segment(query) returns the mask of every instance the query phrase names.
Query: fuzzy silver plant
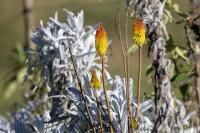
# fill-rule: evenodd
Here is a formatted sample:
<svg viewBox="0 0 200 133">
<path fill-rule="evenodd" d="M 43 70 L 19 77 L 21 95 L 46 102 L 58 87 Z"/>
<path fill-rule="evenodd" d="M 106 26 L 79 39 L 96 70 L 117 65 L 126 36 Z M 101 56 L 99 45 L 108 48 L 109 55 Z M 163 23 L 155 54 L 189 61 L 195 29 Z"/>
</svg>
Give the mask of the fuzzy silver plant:
<svg viewBox="0 0 200 133">
<path fill-rule="evenodd" d="M 11 131 L 10 124 L 6 118 L 2 116 L 0 116 L 0 132 L 10 132 Z"/>
<path fill-rule="evenodd" d="M 114 129 L 117 133 L 126 133 L 128 132 L 128 128 L 127 123 L 128 122 L 127 105 L 125 89 L 125 81 L 118 76 L 115 76 L 110 85 L 111 85 L 111 89 L 108 89 L 108 95 L 110 103 L 112 115 L 112 122 Z M 69 119 L 73 119 L 74 120 L 69 123 L 69 128 L 64 129 L 68 132 L 73 132 L 77 131 L 82 132 L 89 132 L 92 130 L 88 130 L 89 124 L 88 120 L 84 114 L 84 103 L 81 96 L 81 92 L 78 89 L 74 88 L 68 88 L 69 91 L 64 95 L 56 95 L 51 97 L 64 97 L 68 99 L 71 103 L 73 103 L 67 111 L 66 113 L 71 114 L 71 118 L 67 118 Z M 98 108 L 94 94 L 89 84 L 89 76 L 87 76 L 83 79 L 85 79 L 85 84 L 86 92 L 85 94 L 87 99 L 89 110 L 91 114 L 93 123 L 96 128 L 100 125 L 98 117 Z M 109 120 L 108 118 L 106 102 L 103 91 L 103 88 L 100 88 L 97 92 L 98 99 L 100 99 L 101 105 L 101 109 L 104 128 L 109 126 Z M 139 129 L 136 129 L 137 132 L 144 132 L 151 131 L 153 127 L 153 125 L 151 121 L 147 116 L 143 115 L 142 115 L 139 123 L 138 124 L 140 125 Z M 148 100 L 150 101 L 146 101 L 141 104 L 141 110 L 142 114 L 149 114 L 148 112 L 153 106 L 153 100 Z M 135 102 L 135 100 L 133 96 L 131 96 L 131 102 L 132 110 L 136 110 L 137 106 Z M 130 80 L 130 84 L 131 92 L 133 92 L 133 82 L 131 78 Z M 84 123 L 79 121 L 85 121 Z M 108 129 L 106 130 L 105 128 L 105 131 L 109 131 Z"/>
<path fill-rule="evenodd" d="M 40 104 L 44 104 L 37 101 L 38 102 L 29 102 L 23 109 L 22 107 L 19 111 L 15 111 L 17 112 L 11 114 L 11 115 L 12 116 L 7 119 L 0 116 L 0 132 L 11 133 L 21 133 L 38 132 L 44 132 L 45 126 L 44 128 L 45 123 L 48 119 L 49 118 L 48 113 L 45 113 L 41 116 L 37 114 L 34 114 L 34 112 L 39 105 Z"/>
<path fill-rule="evenodd" d="M 48 109 L 41 115 L 35 114 L 33 113 L 38 106 L 44 103 L 36 102 L 29 102 L 28 105 L 12 115 L 12 117 L 8 120 L 0 116 L 0 130 L 5 132 L 12 133 L 19 133 L 17 132 L 24 133 L 30 132 L 43 133 L 47 132 L 49 133 L 53 133 L 57 132 L 62 133 L 67 132 L 71 133 L 78 132 L 92 132 L 89 129 L 89 123 L 86 117 L 84 109 L 84 104 L 81 99 L 81 93 L 78 89 L 74 88 L 68 88 L 67 94 L 61 95 L 55 95 L 48 98 L 59 97 L 63 97 L 70 100 L 71 104 L 67 111 L 62 113 L 66 115 L 61 117 L 56 120 L 51 120 Z M 109 95 L 111 102 L 111 107 L 113 115 L 113 124 L 117 133 L 127 133 L 128 128 L 127 127 L 126 99 L 124 95 L 125 91 L 123 87 L 125 85 L 124 81 L 117 75 L 114 80 L 111 88 L 109 91 Z M 139 122 L 139 129 L 136 129 L 135 132 L 146 133 L 151 133 L 153 126 L 152 120 L 148 119 L 150 114 L 149 110 L 152 110 L 153 106 L 153 100 L 149 100 L 141 103 L 141 108 L 142 116 Z M 90 87 L 86 92 L 87 98 L 87 102 L 88 100 L 90 110 L 92 113 L 92 119 L 97 128 L 99 124 L 98 118 L 96 102 Z M 102 98 L 102 108 L 103 106 L 102 113 L 103 123 L 105 127 L 108 126 L 108 119 L 107 115 L 104 111 L 106 107 L 104 98 Z M 186 130 L 185 129 L 184 133 L 192 133 L 197 130 L 194 128 L 190 128 Z M 188 123 L 189 116 L 182 121 L 186 127 Z M 133 111 L 137 106 L 133 106 L 136 104 L 133 98 L 131 101 Z M 104 94 L 100 89 L 97 93 L 99 98 Z"/>
<path fill-rule="evenodd" d="M 98 63 L 99 58 L 96 52 L 95 47 L 95 32 L 98 25 L 94 26 L 84 26 L 84 12 L 82 11 L 76 14 L 65 9 L 67 17 L 65 22 L 60 22 L 58 19 L 58 14 L 56 13 L 54 18 L 50 18 L 50 20 L 45 28 L 43 21 L 40 22 L 40 26 L 32 35 L 32 40 L 35 45 L 36 49 L 29 50 L 28 55 L 28 59 L 27 61 L 29 65 L 28 75 L 33 74 L 34 70 L 38 68 L 41 70 L 41 76 L 44 80 L 47 85 L 52 86 L 52 80 L 56 84 L 60 80 L 64 78 L 66 86 L 71 87 L 75 87 L 77 84 L 72 63 L 71 58 L 68 47 L 72 47 L 71 48 L 80 77 L 82 77 L 90 72 L 92 68 L 100 69 L 102 65 Z M 109 73 L 106 71 L 107 78 L 109 79 L 110 77 Z"/>
<path fill-rule="evenodd" d="M 43 103 L 35 102 L 30 102 L 27 106 L 16 113 L 13 114 L 11 119 L 9 122 L 4 120 L 7 125 L 3 124 L 7 129 L 6 131 L 10 130 L 14 133 L 18 131 L 22 133 L 27 132 L 46 132 L 51 133 L 58 132 L 62 133 L 67 132 L 71 133 L 78 132 L 91 132 L 89 122 L 86 113 L 84 104 L 80 90 L 74 87 L 70 87 L 65 89 L 63 95 L 54 95 L 49 97 L 49 99 L 61 97 L 67 99 L 68 103 L 68 107 L 63 114 L 56 119 L 52 119 L 48 110 L 41 116 L 33 113 L 37 107 Z M 108 91 L 108 95 L 111 107 L 112 116 L 113 116 L 112 122 L 115 130 L 118 133 L 128 133 L 127 120 L 128 117 L 126 112 L 127 110 L 127 106 L 125 88 L 125 81 L 118 76 L 114 76 L 116 77 L 111 82 L 107 81 L 111 86 Z M 87 99 L 89 110 L 91 114 L 93 123 L 97 131 L 100 125 L 97 112 L 98 112 L 98 108 L 94 94 L 89 84 L 90 74 L 84 77 L 85 86 L 86 90 L 85 91 L 85 95 Z M 147 117 L 149 113 L 148 111 L 153 107 L 153 100 L 142 102 L 141 107 L 141 112 L 147 116 L 143 115 L 140 120 L 139 125 L 140 125 L 139 129 L 136 129 L 136 132 L 145 132 L 149 131 L 153 128 L 151 120 Z M 107 111 L 106 101 L 104 97 L 103 88 L 100 88 L 97 92 L 97 96 L 101 103 L 101 108 L 103 123 L 105 131 L 108 131 L 109 123 Z M 137 106 L 134 99 L 131 95 L 131 102 L 132 110 L 136 110 Z M 133 87 L 133 82 L 130 78 L 130 87 L 132 93 Z"/>
<path fill-rule="evenodd" d="M 77 81 L 75 72 L 71 57 L 73 56 L 74 60 L 74 64 L 75 64 L 79 75 L 82 81 L 84 76 L 88 74 L 93 68 L 100 69 L 102 65 L 98 63 L 99 57 L 96 52 L 95 47 L 95 33 L 97 26 L 84 26 L 84 15 L 83 10 L 76 14 L 67 10 L 65 10 L 67 17 L 65 22 L 60 22 L 58 19 L 58 14 L 56 13 L 54 18 L 50 18 L 50 22 L 45 27 L 42 20 L 40 26 L 32 35 L 32 40 L 35 46 L 35 48 L 28 51 L 28 57 L 27 62 L 29 66 L 27 77 L 30 75 L 34 76 L 35 72 L 39 70 L 41 73 L 41 82 L 49 88 L 49 95 L 61 95 L 62 90 L 67 87 L 77 87 Z M 53 101 L 51 115 L 54 115 L 56 117 L 62 113 L 65 108 L 66 100 L 62 98 L 54 98 Z M 110 79 L 110 75 L 106 70 L 106 75 L 107 79 Z M 70 47 L 72 54 L 72 56 L 69 51 Z"/>
</svg>

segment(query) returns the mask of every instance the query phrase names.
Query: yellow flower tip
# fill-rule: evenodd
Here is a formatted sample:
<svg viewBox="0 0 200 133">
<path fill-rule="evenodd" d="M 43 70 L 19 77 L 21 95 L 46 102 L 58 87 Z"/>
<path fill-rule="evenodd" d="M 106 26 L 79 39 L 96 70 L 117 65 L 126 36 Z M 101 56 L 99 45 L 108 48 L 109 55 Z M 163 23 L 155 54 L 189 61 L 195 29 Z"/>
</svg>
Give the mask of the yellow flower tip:
<svg viewBox="0 0 200 133">
<path fill-rule="evenodd" d="M 101 83 L 101 82 L 98 78 L 96 72 L 96 71 L 94 68 L 92 71 L 91 83 L 90 81 L 92 87 L 95 89 L 100 89 Z"/>
<path fill-rule="evenodd" d="M 132 117 L 131 126 L 133 129 L 137 129 L 139 127 L 138 123 L 134 117 Z"/>
<path fill-rule="evenodd" d="M 99 27 L 96 32 L 95 40 L 95 44 L 96 50 L 100 57 L 102 57 L 106 54 L 108 45 L 107 42 L 107 34 L 105 28 L 103 26 L 99 26 Z"/>
<path fill-rule="evenodd" d="M 140 17 L 136 17 L 136 18 L 133 24 L 132 31 L 132 38 L 136 45 L 139 45 L 137 46 L 142 47 L 144 45 L 145 41 L 145 29 L 144 24 L 141 18 Z"/>
</svg>

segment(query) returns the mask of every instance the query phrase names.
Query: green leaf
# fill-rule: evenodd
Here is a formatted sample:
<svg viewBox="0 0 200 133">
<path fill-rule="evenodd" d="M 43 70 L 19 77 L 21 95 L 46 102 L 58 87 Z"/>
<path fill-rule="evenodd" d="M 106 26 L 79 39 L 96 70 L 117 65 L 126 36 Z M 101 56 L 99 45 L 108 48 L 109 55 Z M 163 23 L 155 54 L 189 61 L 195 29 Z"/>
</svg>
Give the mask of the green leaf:
<svg viewBox="0 0 200 133">
<path fill-rule="evenodd" d="M 165 26 L 168 22 L 172 22 L 173 18 L 173 15 L 172 15 L 170 10 L 166 9 L 164 11 L 164 18 Z"/>
<path fill-rule="evenodd" d="M 18 90 L 19 88 L 19 83 L 16 81 L 14 81 L 10 83 L 9 84 L 4 93 L 4 98 L 6 99 L 10 99 L 13 95 L 14 97 L 14 95 L 17 90 L 20 91 Z"/>
<path fill-rule="evenodd" d="M 130 16 L 131 18 L 135 16 L 135 10 L 133 10 L 130 14 Z"/>
<path fill-rule="evenodd" d="M 179 57 L 188 62 L 189 62 L 189 59 L 184 55 L 187 54 L 187 50 L 181 49 L 180 47 L 176 47 L 175 50 L 175 51 Z"/>
<path fill-rule="evenodd" d="M 191 69 L 191 64 L 185 64 L 187 63 L 180 65 L 179 67 L 179 71 L 182 72 L 189 72 Z"/>
<path fill-rule="evenodd" d="M 174 5 L 173 3 L 173 7 L 176 12 L 179 12 L 179 6 L 176 2 Z"/>
<path fill-rule="evenodd" d="M 138 46 L 133 44 L 128 50 L 128 53 L 132 53 L 136 52 L 136 51 L 138 48 Z"/>
<path fill-rule="evenodd" d="M 171 62 L 169 70 L 169 74 L 170 78 L 174 77 L 175 71 L 175 65 L 176 64 L 172 63 Z"/>
<path fill-rule="evenodd" d="M 190 89 L 192 89 L 192 85 L 188 83 L 184 84 L 179 87 L 180 91 L 183 96 L 186 96 Z"/>
<path fill-rule="evenodd" d="M 23 69 L 18 70 L 17 79 L 18 82 L 21 83 L 24 81 L 24 78 L 26 74 L 27 70 L 27 68 L 25 67 L 21 68 Z"/>
<path fill-rule="evenodd" d="M 173 50 L 174 46 L 174 42 L 173 38 L 171 34 L 169 34 L 169 38 L 166 42 L 167 44 L 166 48 L 167 46 L 167 51 L 169 51 Z"/>
<path fill-rule="evenodd" d="M 180 74 L 176 74 L 171 80 L 173 86 L 174 85 L 176 87 L 177 87 L 182 83 L 187 80 L 188 80 L 189 76 L 189 74 L 187 73 L 178 73 Z"/>
<path fill-rule="evenodd" d="M 150 66 L 147 66 L 146 73 L 147 76 L 151 74 L 152 74 L 153 70 L 153 69 L 152 65 L 148 65 Z"/>
<path fill-rule="evenodd" d="M 172 0 L 167 0 L 167 4 L 171 5 L 172 4 Z"/>
<path fill-rule="evenodd" d="M 164 14 L 164 21 L 165 25 L 169 22 L 169 18 L 168 15 Z"/>
<path fill-rule="evenodd" d="M 21 44 L 17 43 L 19 44 L 16 44 L 16 50 L 18 59 L 17 59 L 20 63 L 24 63 L 26 58 L 24 50 Z"/>
</svg>

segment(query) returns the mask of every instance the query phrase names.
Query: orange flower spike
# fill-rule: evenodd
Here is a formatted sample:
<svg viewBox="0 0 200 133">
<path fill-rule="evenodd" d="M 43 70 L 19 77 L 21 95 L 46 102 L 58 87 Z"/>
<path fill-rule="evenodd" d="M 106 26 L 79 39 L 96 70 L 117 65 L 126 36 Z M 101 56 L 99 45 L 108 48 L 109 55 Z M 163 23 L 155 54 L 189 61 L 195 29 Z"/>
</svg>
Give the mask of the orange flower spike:
<svg viewBox="0 0 200 133">
<path fill-rule="evenodd" d="M 101 26 L 97 29 L 95 39 L 95 44 L 96 50 L 100 57 L 102 57 L 106 54 L 108 45 L 107 42 L 108 42 L 107 39 L 107 34 L 104 28 L 104 27 Z"/>
<path fill-rule="evenodd" d="M 96 71 L 94 68 L 92 71 L 92 75 L 91 82 L 90 82 L 92 87 L 95 89 L 100 89 L 101 83 L 101 82 L 98 78 L 96 72 Z"/>
<path fill-rule="evenodd" d="M 144 24 L 141 18 L 140 17 L 136 17 L 136 18 L 133 24 L 132 31 L 132 38 L 136 45 L 139 45 L 137 46 L 142 47 L 144 45 L 145 41 L 145 29 Z"/>
</svg>

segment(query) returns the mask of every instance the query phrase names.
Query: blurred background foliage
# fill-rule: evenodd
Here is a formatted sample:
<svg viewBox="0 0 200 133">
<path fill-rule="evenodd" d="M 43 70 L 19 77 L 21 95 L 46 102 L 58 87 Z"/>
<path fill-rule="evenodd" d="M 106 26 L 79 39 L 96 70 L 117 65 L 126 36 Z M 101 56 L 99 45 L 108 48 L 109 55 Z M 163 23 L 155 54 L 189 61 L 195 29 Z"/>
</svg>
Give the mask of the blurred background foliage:
<svg viewBox="0 0 200 133">
<path fill-rule="evenodd" d="M 27 85 L 22 84 L 24 79 L 23 77 L 26 72 L 25 60 L 26 58 L 23 50 L 24 34 L 24 24 L 22 0 L 1 0 L 0 3 L 1 14 L 0 21 L 0 43 L 1 47 L 0 58 L 0 113 L 6 115 L 7 110 L 13 110 L 16 103 L 23 105 L 24 101 L 22 95 Z M 54 16 L 55 12 L 58 11 L 60 19 L 64 21 L 64 15 L 62 9 L 65 8 L 74 12 L 84 10 L 85 14 L 85 24 L 92 25 L 101 22 L 107 30 L 109 39 L 112 40 L 111 46 L 109 50 L 108 57 L 109 70 L 113 75 L 118 74 L 124 76 L 122 66 L 123 68 L 119 42 L 116 35 L 115 24 L 115 15 L 119 8 L 121 12 L 121 21 L 125 17 L 124 13 L 125 9 L 124 0 L 56 0 L 52 1 L 48 0 L 35 0 L 33 12 L 34 16 L 34 21 L 36 28 L 39 24 L 40 20 L 43 20 L 45 24 L 50 16 Z M 165 14 L 165 20 L 169 34 L 169 39 L 167 43 L 167 50 L 169 56 L 173 62 L 171 66 L 171 79 L 174 91 L 178 96 L 180 98 L 187 99 L 187 93 L 193 84 L 188 80 L 192 73 L 191 70 L 191 63 L 189 57 L 187 42 L 184 29 L 184 24 L 176 24 L 172 22 L 169 22 L 170 18 L 169 16 Z M 152 96 L 153 87 L 151 83 L 151 66 L 149 66 L 151 61 L 147 55 L 148 45 L 145 45 L 143 72 L 142 75 L 142 93 L 147 97 Z M 169 9 L 170 8 L 177 12 L 188 12 L 188 0 L 168 0 Z M 130 52 L 131 56 L 130 59 L 130 67 L 131 75 L 136 85 L 137 77 L 137 67 L 138 62 L 137 57 L 138 56 L 137 52 Z M 171 11 L 174 20 L 180 20 L 184 18 Z M 131 29 L 128 32 L 130 48 L 133 43 L 131 39 Z M 133 20 L 129 19 L 128 25 L 130 28 Z M 166 14 L 170 12 L 166 11 Z"/>
</svg>

